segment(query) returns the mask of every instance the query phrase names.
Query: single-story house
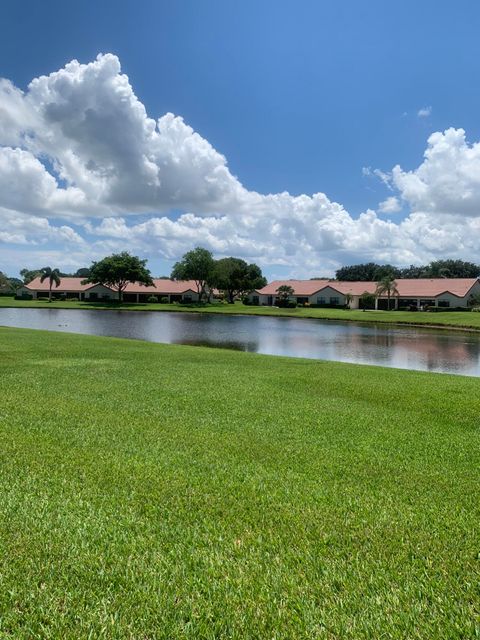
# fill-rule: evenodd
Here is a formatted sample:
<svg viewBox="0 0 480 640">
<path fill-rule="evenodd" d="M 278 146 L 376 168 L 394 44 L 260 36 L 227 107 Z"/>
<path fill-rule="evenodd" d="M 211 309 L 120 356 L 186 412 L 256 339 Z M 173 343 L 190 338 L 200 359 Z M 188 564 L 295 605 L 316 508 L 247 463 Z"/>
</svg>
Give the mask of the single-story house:
<svg viewBox="0 0 480 640">
<path fill-rule="evenodd" d="M 354 282 L 330 280 L 279 280 L 269 283 L 264 287 L 251 293 L 248 298 L 252 304 L 273 306 L 277 304 L 279 299 L 278 289 L 283 285 L 291 286 L 293 293 L 289 298 L 299 304 L 305 303 L 318 305 L 347 306 L 353 309 L 360 308 L 360 299 L 363 293 L 375 294 L 378 283 L 358 281 Z M 470 296 L 480 294 L 480 282 L 478 278 L 444 278 L 422 279 L 403 279 L 399 278 L 394 281 L 399 294 L 391 297 L 392 308 L 414 306 L 421 308 L 427 306 L 446 307 L 467 307 Z M 376 297 L 375 308 L 386 308 L 387 302 L 387 295 L 383 294 Z"/>
<path fill-rule="evenodd" d="M 188 302 L 198 301 L 198 295 L 196 285 L 193 280 L 185 281 L 176 281 L 168 279 L 153 279 L 154 286 L 144 286 L 138 283 L 128 283 L 123 293 L 123 300 L 127 302 L 146 302 L 151 296 L 155 296 L 159 299 L 167 297 L 169 302 L 179 301 Z M 112 288 L 97 284 L 82 284 L 84 278 L 72 277 L 63 277 L 58 286 L 52 286 L 52 294 L 56 297 L 61 296 L 69 299 L 74 298 L 93 301 L 114 300 L 118 298 L 118 292 Z M 49 283 L 48 278 L 41 283 L 39 276 L 31 282 L 17 289 L 17 296 L 31 296 L 35 299 L 49 296 Z"/>
</svg>

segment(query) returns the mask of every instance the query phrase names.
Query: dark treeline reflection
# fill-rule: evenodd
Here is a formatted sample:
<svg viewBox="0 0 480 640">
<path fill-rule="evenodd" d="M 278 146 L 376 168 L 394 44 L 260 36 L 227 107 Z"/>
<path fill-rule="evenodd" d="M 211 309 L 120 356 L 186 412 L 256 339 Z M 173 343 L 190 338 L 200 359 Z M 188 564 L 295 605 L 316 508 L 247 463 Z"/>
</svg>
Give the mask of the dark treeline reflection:
<svg viewBox="0 0 480 640">
<path fill-rule="evenodd" d="M 46 309 L 0 309 L 0 325 L 137 339 L 154 342 L 197 345 L 284 356 L 331 360 L 430 371 L 445 372 L 476 376 L 480 375 L 480 335 L 454 331 L 421 329 L 289 318 L 209 315 L 194 313 L 171 313 Z"/>
</svg>

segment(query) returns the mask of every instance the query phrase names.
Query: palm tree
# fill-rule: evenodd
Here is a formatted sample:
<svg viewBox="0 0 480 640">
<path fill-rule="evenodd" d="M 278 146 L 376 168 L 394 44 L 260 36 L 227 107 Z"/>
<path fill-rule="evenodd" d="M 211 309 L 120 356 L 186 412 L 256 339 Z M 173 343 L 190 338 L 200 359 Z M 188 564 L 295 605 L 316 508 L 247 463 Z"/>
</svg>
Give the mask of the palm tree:
<svg viewBox="0 0 480 640">
<path fill-rule="evenodd" d="M 397 283 L 392 275 L 387 275 L 378 282 L 376 288 L 375 295 L 378 296 L 386 294 L 388 302 L 388 310 L 390 310 L 390 300 L 392 296 L 398 296 L 399 294 L 397 287 Z"/>
<path fill-rule="evenodd" d="M 283 303 L 287 302 L 290 296 L 294 294 L 294 289 L 289 285 L 281 285 L 276 291 L 279 295 L 279 297 Z"/>
<path fill-rule="evenodd" d="M 51 267 L 46 267 L 41 270 L 42 274 L 40 277 L 40 282 L 44 282 L 47 278 L 49 281 L 49 301 L 51 301 L 52 291 L 52 287 L 54 283 L 57 288 L 60 284 L 61 280 L 60 273 L 59 269 L 51 269 Z"/>
</svg>

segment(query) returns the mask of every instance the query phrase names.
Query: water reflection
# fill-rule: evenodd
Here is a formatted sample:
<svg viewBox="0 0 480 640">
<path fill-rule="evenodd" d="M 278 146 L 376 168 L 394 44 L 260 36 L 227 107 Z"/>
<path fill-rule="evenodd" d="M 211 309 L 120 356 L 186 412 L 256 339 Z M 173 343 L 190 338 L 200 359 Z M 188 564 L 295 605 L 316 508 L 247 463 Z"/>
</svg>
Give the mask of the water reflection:
<svg viewBox="0 0 480 640">
<path fill-rule="evenodd" d="M 480 335 L 459 332 L 393 327 L 289 318 L 211 315 L 191 313 L 167 313 L 52 309 L 0 309 L 0 325 L 139 339 L 155 342 L 210 346 L 275 355 L 303 357 L 431 371 L 455 373 L 476 376 L 480 376 Z"/>
</svg>

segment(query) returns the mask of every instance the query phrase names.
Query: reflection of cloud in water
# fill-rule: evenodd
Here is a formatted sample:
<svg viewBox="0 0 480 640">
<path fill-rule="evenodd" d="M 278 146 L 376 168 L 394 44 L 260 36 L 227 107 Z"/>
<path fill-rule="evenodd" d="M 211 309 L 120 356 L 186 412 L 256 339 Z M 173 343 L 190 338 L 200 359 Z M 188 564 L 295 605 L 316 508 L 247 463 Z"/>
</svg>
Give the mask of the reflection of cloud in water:
<svg viewBox="0 0 480 640">
<path fill-rule="evenodd" d="M 411 327 L 396 327 L 291 318 L 210 315 L 194 313 L 178 312 L 161 313 L 143 312 L 46 309 L 7 309 L 0 309 L 0 325 L 139 339 L 154 342 L 213 347 L 268 354 L 369 364 L 420 370 L 480 375 L 480 334 L 470 334 L 457 331 L 420 329 Z"/>
</svg>

